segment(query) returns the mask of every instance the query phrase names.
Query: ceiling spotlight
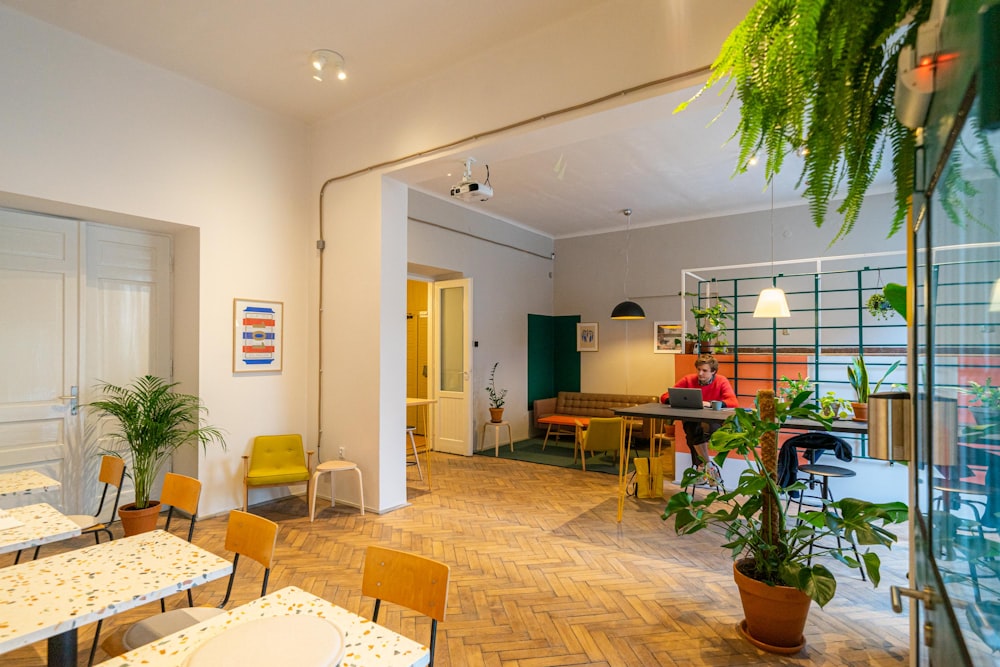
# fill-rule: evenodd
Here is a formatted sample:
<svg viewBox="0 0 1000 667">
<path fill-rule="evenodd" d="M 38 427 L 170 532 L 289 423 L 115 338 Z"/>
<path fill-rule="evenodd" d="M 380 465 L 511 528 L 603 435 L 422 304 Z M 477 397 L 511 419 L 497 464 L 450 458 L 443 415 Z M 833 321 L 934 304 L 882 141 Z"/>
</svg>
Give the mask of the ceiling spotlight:
<svg viewBox="0 0 1000 667">
<path fill-rule="evenodd" d="M 330 76 L 331 71 L 335 73 L 337 80 L 345 80 L 347 77 L 344 67 L 345 61 L 344 57 L 338 52 L 326 49 L 320 49 L 312 52 L 310 56 L 310 63 L 313 69 L 313 78 L 318 81 L 324 81 L 326 77 Z"/>
</svg>

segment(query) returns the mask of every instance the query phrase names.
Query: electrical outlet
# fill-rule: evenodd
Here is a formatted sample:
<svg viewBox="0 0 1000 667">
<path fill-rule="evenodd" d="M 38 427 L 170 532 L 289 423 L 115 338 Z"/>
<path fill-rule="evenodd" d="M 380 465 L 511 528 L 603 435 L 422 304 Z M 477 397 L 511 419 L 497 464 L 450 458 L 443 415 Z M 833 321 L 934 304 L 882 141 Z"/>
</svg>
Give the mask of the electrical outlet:
<svg viewBox="0 0 1000 667">
<path fill-rule="evenodd" d="M 341 446 L 338 450 L 338 458 L 343 461 L 345 454 L 345 448 Z"/>
</svg>

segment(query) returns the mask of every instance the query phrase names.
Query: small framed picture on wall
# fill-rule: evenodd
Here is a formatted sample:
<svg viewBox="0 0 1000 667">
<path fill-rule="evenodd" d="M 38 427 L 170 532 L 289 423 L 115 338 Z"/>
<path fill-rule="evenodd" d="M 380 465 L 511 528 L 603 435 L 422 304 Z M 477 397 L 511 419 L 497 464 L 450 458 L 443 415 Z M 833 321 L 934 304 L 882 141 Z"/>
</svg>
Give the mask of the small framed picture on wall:
<svg viewBox="0 0 1000 667">
<path fill-rule="evenodd" d="M 683 343 L 682 324 L 679 322 L 673 322 L 659 321 L 654 323 L 654 334 L 653 338 L 654 348 L 654 353 L 680 353 L 683 348 Z"/>
<path fill-rule="evenodd" d="M 283 303 L 238 298 L 234 300 L 233 311 L 234 335 L 233 342 L 233 373 L 264 372 L 281 372 L 283 364 Z"/>
<path fill-rule="evenodd" d="M 598 351 L 598 323 L 577 323 L 576 327 L 577 337 L 577 351 Z"/>
</svg>

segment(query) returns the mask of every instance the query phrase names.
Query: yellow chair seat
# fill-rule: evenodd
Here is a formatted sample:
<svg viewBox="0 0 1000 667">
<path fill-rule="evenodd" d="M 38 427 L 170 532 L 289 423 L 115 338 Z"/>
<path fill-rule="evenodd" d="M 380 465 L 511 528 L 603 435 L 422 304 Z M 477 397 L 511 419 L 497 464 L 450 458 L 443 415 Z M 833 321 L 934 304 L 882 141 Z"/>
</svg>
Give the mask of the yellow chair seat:
<svg viewBox="0 0 1000 667">
<path fill-rule="evenodd" d="M 303 467 L 299 470 L 292 470 L 273 468 L 266 468 L 258 470 L 251 470 L 247 476 L 247 483 L 252 486 L 261 485 L 276 485 L 280 484 L 305 482 L 309 481 L 310 473 L 308 469 Z"/>
</svg>

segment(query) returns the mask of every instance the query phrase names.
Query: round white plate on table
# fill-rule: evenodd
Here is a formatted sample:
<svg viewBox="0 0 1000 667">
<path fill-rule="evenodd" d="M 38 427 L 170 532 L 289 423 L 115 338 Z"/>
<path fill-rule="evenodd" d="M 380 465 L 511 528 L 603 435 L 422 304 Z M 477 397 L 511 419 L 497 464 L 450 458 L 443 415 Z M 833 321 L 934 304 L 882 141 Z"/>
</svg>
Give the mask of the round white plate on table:
<svg viewBox="0 0 1000 667">
<path fill-rule="evenodd" d="M 282 665 L 294 665 L 298 667 L 334 667 L 340 663 L 345 652 L 345 642 L 343 632 L 329 620 L 304 614 L 300 615 L 265 617 L 238 624 L 209 639 L 194 650 L 185 663 L 185 667 L 219 667 L 223 665 L 239 665 L 243 667 L 276 667 Z"/>
</svg>

